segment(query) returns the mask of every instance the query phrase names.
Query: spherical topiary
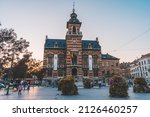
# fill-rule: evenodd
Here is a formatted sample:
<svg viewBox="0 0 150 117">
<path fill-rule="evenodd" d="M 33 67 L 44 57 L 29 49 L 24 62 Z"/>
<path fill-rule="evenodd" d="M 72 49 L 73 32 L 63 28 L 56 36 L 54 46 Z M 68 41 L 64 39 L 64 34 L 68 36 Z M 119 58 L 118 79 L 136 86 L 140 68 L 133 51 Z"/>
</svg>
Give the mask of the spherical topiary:
<svg viewBox="0 0 150 117">
<path fill-rule="evenodd" d="M 147 83 L 145 79 L 140 77 L 139 78 L 135 78 L 134 81 L 133 91 L 139 93 L 150 93 L 150 89 L 147 85 Z"/>
<path fill-rule="evenodd" d="M 92 87 L 91 84 L 91 79 L 84 79 L 83 82 L 84 88 L 91 88 Z"/>
<path fill-rule="evenodd" d="M 71 77 L 67 77 L 63 79 L 62 79 L 61 83 L 61 87 L 62 95 L 77 95 L 78 94 L 78 90 L 74 82 L 74 79 Z"/>
<path fill-rule="evenodd" d="M 128 87 L 127 83 L 125 79 L 119 76 L 113 76 L 115 77 L 111 78 L 110 83 L 109 93 L 111 97 L 121 98 L 126 97 L 128 97 Z"/>
</svg>

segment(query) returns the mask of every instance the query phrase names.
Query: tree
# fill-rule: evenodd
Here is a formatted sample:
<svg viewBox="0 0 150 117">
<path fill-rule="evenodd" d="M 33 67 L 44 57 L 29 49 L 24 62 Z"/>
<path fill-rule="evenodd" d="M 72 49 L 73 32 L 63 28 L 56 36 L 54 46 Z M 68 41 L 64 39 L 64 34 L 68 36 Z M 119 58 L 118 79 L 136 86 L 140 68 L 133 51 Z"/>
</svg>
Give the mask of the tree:
<svg viewBox="0 0 150 117">
<path fill-rule="evenodd" d="M 28 65 L 28 69 L 27 72 L 30 77 L 33 75 L 37 76 L 39 79 L 43 78 L 44 70 L 42 64 L 43 66 L 43 62 L 39 60 L 33 59 L 34 58 L 30 59 L 30 61 L 26 64 Z"/>
<path fill-rule="evenodd" d="M 14 73 L 13 77 L 16 78 L 26 78 L 27 77 L 28 65 L 27 64 L 30 60 L 31 55 L 32 57 L 32 53 L 30 52 L 28 52 L 24 54 L 22 60 L 21 58 L 13 68 L 13 75 Z"/>
<path fill-rule="evenodd" d="M 18 61 L 19 61 L 21 54 L 25 53 L 26 51 L 27 53 L 27 49 L 29 46 L 29 42 L 22 38 L 18 39 L 17 40 L 17 35 L 14 31 L 14 29 L 10 29 L 4 28 L 6 29 L 0 29 L 0 65 L 5 68 L 9 68 L 9 72 L 8 73 L 9 79 L 12 79 L 13 77 L 13 68 Z"/>
</svg>

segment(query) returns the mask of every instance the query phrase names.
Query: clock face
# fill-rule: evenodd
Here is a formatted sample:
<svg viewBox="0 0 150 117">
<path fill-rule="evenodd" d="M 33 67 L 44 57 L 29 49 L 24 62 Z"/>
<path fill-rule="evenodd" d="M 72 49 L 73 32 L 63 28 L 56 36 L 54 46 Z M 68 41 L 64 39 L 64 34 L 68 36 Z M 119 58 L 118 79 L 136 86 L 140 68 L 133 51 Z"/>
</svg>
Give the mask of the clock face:
<svg viewBox="0 0 150 117">
<path fill-rule="evenodd" d="M 73 44 L 76 44 L 76 41 L 78 40 L 74 39 L 73 40 Z"/>
</svg>

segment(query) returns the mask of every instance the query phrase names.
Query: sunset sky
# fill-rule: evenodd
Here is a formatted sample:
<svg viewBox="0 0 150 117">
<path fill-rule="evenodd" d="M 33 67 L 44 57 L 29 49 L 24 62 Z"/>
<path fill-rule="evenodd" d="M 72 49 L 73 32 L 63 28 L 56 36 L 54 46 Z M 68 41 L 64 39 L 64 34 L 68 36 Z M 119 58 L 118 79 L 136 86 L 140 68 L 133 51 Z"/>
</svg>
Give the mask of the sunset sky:
<svg viewBox="0 0 150 117">
<path fill-rule="evenodd" d="M 120 58 L 120 62 L 130 62 L 144 54 L 150 53 L 150 0 L 75 0 L 75 11 L 78 15 L 78 19 L 82 22 L 81 30 L 83 34 L 83 39 L 95 40 L 97 36 L 102 47 L 102 53 L 108 53 L 116 57 Z M 22 37 L 26 39 L 30 42 L 30 46 L 29 50 L 33 52 L 33 57 L 42 60 L 43 58 L 43 54 L 45 38 L 46 34 L 50 38 L 65 38 L 66 32 L 67 31 L 66 26 L 66 22 L 70 19 L 70 15 L 72 12 L 73 4 L 73 0 L 0 0 L 0 21 L 2 25 L 0 28 L 13 28 L 17 34 L 19 39 Z"/>
</svg>

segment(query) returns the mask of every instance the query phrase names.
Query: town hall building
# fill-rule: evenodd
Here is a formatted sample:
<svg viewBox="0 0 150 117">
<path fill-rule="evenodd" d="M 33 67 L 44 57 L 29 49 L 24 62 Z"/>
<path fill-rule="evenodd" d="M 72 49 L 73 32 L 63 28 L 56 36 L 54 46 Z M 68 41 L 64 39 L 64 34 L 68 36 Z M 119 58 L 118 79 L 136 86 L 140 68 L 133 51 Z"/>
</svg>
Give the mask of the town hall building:
<svg viewBox="0 0 150 117">
<path fill-rule="evenodd" d="M 44 48 L 44 60 L 43 65 L 46 71 L 45 76 L 46 77 L 50 79 L 53 78 L 60 78 L 68 76 L 72 76 L 75 78 L 101 78 L 102 74 L 102 66 L 101 51 L 101 47 L 99 43 L 98 38 L 91 40 L 86 40 L 82 38 L 83 36 L 82 32 L 80 31 L 81 25 L 82 24 L 77 18 L 77 13 L 76 15 L 75 10 L 73 7 L 73 10 L 70 16 L 70 18 L 66 26 L 67 30 L 65 39 L 60 39 L 50 38 L 46 36 Z"/>
</svg>

